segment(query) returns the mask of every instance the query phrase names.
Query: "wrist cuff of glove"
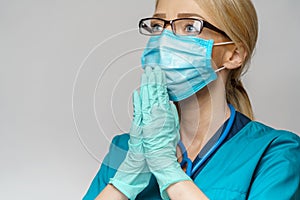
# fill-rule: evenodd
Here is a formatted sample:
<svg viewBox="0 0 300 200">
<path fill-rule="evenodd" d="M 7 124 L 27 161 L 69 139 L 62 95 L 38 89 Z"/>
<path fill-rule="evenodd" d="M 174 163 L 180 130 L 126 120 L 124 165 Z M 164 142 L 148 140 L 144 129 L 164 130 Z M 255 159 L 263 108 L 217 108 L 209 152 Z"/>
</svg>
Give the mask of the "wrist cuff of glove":
<svg viewBox="0 0 300 200">
<path fill-rule="evenodd" d="M 153 173 L 156 178 L 159 185 L 160 191 L 160 192 L 162 199 L 169 199 L 168 195 L 166 190 L 169 186 L 178 182 L 185 181 L 190 181 L 192 180 L 181 168 L 179 164 L 179 163 L 177 163 L 178 165 L 176 166 L 167 168 L 160 171 L 154 171 Z"/>
<path fill-rule="evenodd" d="M 121 192 L 129 199 L 135 199 L 138 194 L 147 186 L 147 184 L 135 185 L 136 186 L 130 185 L 120 181 L 113 178 L 111 178 L 109 182 L 111 184 L 115 187 Z"/>
</svg>

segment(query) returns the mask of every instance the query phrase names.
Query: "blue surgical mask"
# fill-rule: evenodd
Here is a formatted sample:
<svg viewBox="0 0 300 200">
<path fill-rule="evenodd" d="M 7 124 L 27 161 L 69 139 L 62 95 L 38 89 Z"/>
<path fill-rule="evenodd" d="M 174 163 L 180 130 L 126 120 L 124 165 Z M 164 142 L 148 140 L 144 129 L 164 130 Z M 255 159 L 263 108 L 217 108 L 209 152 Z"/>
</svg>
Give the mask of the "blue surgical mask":
<svg viewBox="0 0 300 200">
<path fill-rule="evenodd" d="M 164 30 L 162 34 L 157 36 L 152 36 L 149 40 L 141 58 L 142 67 L 144 68 L 147 66 L 153 67 L 158 66 L 165 72 L 168 92 L 171 101 L 180 101 L 191 96 L 203 88 L 211 82 L 217 79 L 216 72 L 224 68 L 221 68 L 215 71 L 212 67 L 211 62 L 212 49 L 213 45 L 221 45 L 233 43 L 229 42 L 214 44 L 214 40 L 206 40 L 193 36 L 180 36 L 174 35 L 170 30 Z"/>
</svg>

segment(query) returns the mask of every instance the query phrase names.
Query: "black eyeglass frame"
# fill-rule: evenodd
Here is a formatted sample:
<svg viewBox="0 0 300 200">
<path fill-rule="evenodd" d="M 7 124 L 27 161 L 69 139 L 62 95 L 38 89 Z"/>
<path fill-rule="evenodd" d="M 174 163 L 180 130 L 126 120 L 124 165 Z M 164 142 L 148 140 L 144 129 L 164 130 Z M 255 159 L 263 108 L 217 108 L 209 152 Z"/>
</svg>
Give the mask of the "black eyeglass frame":
<svg viewBox="0 0 300 200">
<path fill-rule="evenodd" d="M 141 26 L 143 25 L 143 21 L 154 19 L 163 21 L 164 22 L 163 29 L 165 29 L 167 25 L 170 25 L 174 34 L 176 35 L 175 31 L 174 22 L 181 20 L 194 20 L 199 22 L 202 24 L 202 28 L 199 32 L 198 35 L 201 34 L 202 31 L 204 27 L 205 27 L 216 32 L 221 34 L 230 39 L 228 35 L 223 31 L 216 27 L 210 23 L 204 20 L 195 18 L 179 18 L 171 20 L 167 20 L 159 18 L 151 17 L 147 18 L 142 18 L 139 22 L 139 32 L 144 35 L 153 36 L 153 34 L 146 34 L 141 31 L 142 28 L 146 28 Z M 158 33 L 160 34 L 156 34 L 156 35 L 160 35 L 162 32 Z M 148 31 L 150 32 L 149 29 Z"/>
</svg>

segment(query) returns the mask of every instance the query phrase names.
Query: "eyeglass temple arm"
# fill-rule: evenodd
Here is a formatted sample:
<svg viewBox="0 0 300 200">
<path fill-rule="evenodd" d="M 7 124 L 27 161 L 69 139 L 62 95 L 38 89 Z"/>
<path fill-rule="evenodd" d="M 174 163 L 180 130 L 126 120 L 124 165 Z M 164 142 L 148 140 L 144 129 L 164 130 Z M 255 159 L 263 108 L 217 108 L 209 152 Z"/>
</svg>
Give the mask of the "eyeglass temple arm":
<svg viewBox="0 0 300 200">
<path fill-rule="evenodd" d="M 228 35 L 223 31 L 217 28 L 211 24 L 205 21 L 203 21 L 203 26 L 210 29 L 223 35 L 230 39 Z"/>
</svg>

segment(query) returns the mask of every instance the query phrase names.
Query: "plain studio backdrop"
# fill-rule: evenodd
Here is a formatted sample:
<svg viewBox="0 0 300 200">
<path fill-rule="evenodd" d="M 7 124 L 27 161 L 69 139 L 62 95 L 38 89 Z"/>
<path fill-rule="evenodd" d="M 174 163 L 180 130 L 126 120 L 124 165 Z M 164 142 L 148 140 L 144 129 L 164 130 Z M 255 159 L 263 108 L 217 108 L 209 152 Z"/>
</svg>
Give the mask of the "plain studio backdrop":
<svg viewBox="0 0 300 200">
<path fill-rule="evenodd" d="M 154 9 L 154 0 L 148 1 L 135 0 L 129 1 L 117 0 L 87 1 L 71 0 L 52 1 L 48 0 L 39 1 L 1 0 L 0 5 L 0 123 L 0 170 L 0 199 L 81 199 L 88 187 L 108 149 L 109 143 L 113 136 L 129 130 L 132 110 L 131 93 L 139 84 L 141 71 L 140 64 L 140 55 L 147 39 L 138 33 L 137 26 L 139 18 L 151 16 Z M 300 134 L 299 116 L 300 108 L 299 78 L 300 70 L 299 64 L 300 30 L 300 2 L 293 0 L 254 0 L 258 12 L 260 32 L 256 52 L 250 69 L 243 79 L 253 105 L 256 119 L 278 129 L 286 129 Z"/>
</svg>

